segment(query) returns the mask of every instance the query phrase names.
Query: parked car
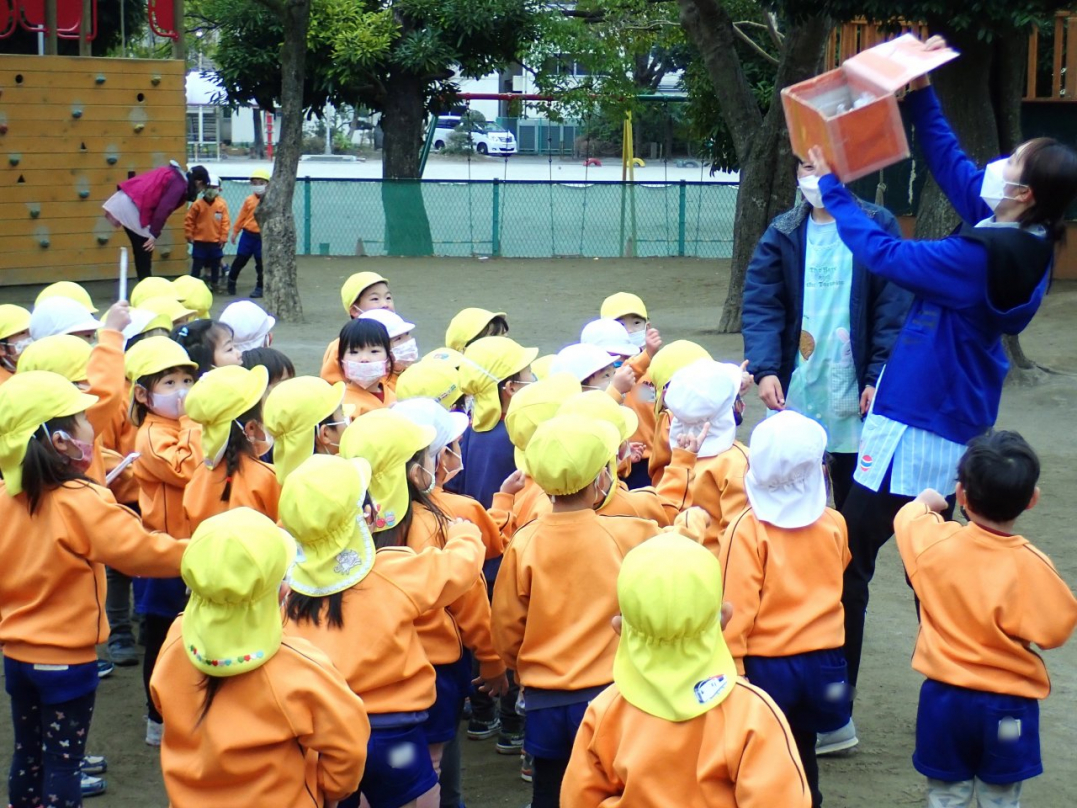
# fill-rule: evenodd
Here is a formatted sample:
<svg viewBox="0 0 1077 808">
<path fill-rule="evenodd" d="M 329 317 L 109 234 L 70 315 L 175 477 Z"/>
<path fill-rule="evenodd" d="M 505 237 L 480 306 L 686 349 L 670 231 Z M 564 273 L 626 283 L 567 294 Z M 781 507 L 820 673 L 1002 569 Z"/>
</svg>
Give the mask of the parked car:
<svg viewBox="0 0 1077 808">
<path fill-rule="evenodd" d="M 449 142 L 450 135 L 455 131 L 470 134 L 474 150 L 480 154 L 492 154 L 509 155 L 517 153 L 517 143 L 512 133 L 492 122 L 479 123 L 475 122 L 470 124 L 470 132 L 461 129 L 461 116 L 446 115 L 438 117 L 435 132 L 434 149 L 440 152 Z"/>
</svg>

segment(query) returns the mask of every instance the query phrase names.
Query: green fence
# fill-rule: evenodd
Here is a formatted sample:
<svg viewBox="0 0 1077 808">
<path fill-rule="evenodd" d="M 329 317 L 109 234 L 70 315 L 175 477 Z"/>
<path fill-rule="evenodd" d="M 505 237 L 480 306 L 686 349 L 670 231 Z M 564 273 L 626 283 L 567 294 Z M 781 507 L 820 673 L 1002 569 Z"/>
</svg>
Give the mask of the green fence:
<svg viewBox="0 0 1077 808">
<path fill-rule="evenodd" d="M 732 248 L 734 215 L 738 188 L 735 183 L 681 182 L 658 183 L 507 181 L 427 181 L 393 184 L 413 201 L 405 206 L 384 203 L 383 180 L 302 178 L 297 182 L 294 204 L 300 254 L 329 255 L 387 255 L 386 210 L 393 211 L 394 254 L 420 254 L 424 252 L 444 256 L 494 255 L 507 257 L 616 256 L 729 258 Z M 225 178 L 222 191 L 234 218 L 250 188 L 246 179 Z"/>
</svg>

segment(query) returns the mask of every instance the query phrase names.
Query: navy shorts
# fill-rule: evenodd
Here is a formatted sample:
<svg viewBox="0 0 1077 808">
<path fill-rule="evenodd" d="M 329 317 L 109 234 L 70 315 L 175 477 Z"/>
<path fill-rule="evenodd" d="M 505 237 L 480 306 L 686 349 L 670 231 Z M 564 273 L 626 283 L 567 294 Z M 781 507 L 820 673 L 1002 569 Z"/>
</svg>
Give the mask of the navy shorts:
<svg viewBox="0 0 1077 808">
<path fill-rule="evenodd" d="M 1005 785 L 1029 779 L 1042 773 L 1039 733 L 1039 702 L 1034 699 L 966 689 L 927 679 L 921 688 L 916 727 L 916 747 L 912 760 L 917 771 L 927 777 L 948 782 L 957 782 L 978 779 L 990 784 Z"/>
<path fill-rule="evenodd" d="M 204 260 L 215 260 L 223 257 L 223 250 L 219 244 L 215 242 L 194 241 L 192 244 L 192 258 Z"/>
<path fill-rule="evenodd" d="M 34 699 L 45 705 L 60 704 L 88 695 L 97 689 L 99 682 L 97 662 L 68 665 L 37 664 L 18 661 L 5 656 L 3 662 L 6 692 L 14 698 L 32 693 Z"/>
<path fill-rule="evenodd" d="M 530 754 L 538 758 L 566 760 L 570 758 L 576 736 L 590 701 L 582 701 L 562 706 L 528 709 L 525 730 L 524 748 Z"/>
<path fill-rule="evenodd" d="M 441 665 L 435 665 L 436 679 L 436 701 L 428 712 L 428 718 L 423 725 L 424 733 L 429 744 L 449 742 L 456 735 L 462 715 L 464 702 L 469 692 L 471 684 L 471 655 L 464 653 L 457 662 Z"/>
<path fill-rule="evenodd" d="M 260 234 L 256 234 L 243 230 L 238 243 L 237 252 L 237 256 L 252 256 L 261 260 L 262 254 L 262 239 Z"/>
<path fill-rule="evenodd" d="M 372 808 L 398 808 L 416 799 L 437 785 L 438 779 L 431 762 L 427 741 L 420 724 L 394 728 L 372 728 L 368 744 L 366 768 L 360 786 L 360 793 L 365 795 Z M 358 793 L 340 802 L 341 808 L 355 808 L 360 802 Z"/>
<path fill-rule="evenodd" d="M 744 658 L 745 674 L 751 683 L 764 691 L 779 705 L 792 729 L 820 733 L 834 731 L 846 725 L 851 717 L 851 690 L 848 684 L 846 659 L 839 648 L 780 657 L 759 657 L 749 656 Z"/>
</svg>

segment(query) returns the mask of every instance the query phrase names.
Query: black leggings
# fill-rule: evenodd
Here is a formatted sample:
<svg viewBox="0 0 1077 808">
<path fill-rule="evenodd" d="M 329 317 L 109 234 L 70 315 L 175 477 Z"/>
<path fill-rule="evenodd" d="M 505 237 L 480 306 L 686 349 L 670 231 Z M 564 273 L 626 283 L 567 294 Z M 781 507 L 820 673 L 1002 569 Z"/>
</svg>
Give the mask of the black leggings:
<svg viewBox="0 0 1077 808">
<path fill-rule="evenodd" d="M 853 485 L 853 478 L 856 468 L 858 456 L 856 453 L 828 453 L 827 470 L 836 510 L 841 511 Z"/>
<path fill-rule="evenodd" d="M 132 256 L 135 266 L 138 279 L 142 280 L 152 275 L 152 259 L 153 253 L 145 250 L 145 246 L 148 239 L 125 227 L 124 229 L 128 236 L 132 246 Z"/>
<path fill-rule="evenodd" d="M 9 802 L 12 808 L 37 808 L 41 806 L 82 806 L 80 769 L 92 716 L 96 692 L 91 692 L 68 701 L 47 705 L 28 693 L 11 696 L 11 704 L 14 734 L 14 749 L 8 781 Z"/>
<path fill-rule="evenodd" d="M 247 264 L 252 256 L 250 255 L 238 255 L 232 263 L 229 275 L 228 282 L 231 286 L 235 286 L 241 271 Z M 261 257 L 254 256 L 257 276 L 256 285 L 259 289 L 263 287 L 263 261 Z"/>
<path fill-rule="evenodd" d="M 163 719 L 153 703 L 150 693 L 149 683 L 158 657 L 169 630 L 175 618 L 166 617 L 150 614 L 145 614 L 145 652 L 143 662 L 143 678 L 146 697 L 148 718 L 158 723 L 163 723 Z"/>
<path fill-rule="evenodd" d="M 568 759 L 556 759 L 535 757 L 534 762 L 533 787 L 533 796 L 531 808 L 560 808 L 560 795 L 562 783 L 569 763 Z"/>
</svg>

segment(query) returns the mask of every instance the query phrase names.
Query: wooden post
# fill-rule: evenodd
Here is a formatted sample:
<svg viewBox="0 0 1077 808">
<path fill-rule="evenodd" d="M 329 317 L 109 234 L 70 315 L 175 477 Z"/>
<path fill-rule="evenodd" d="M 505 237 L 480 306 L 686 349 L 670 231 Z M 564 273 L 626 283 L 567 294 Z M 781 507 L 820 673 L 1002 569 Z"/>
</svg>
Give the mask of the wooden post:
<svg viewBox="0 0 1077 808">
<path fill-rule="evenodd" d="M 1036 98 L 1037 78 L 1037 73 L 1039 41 L 1039 27 L 1034 25 L 1031 33 L 1028 53 L 1028 57 L 1026 81 L 1026 88 L 1024 98 L 1027 100 Z"/>
<path fill-rule="evenodd" d="M 184 0 L 172 0 L 174 11 L 174 24 L 177 37 L 173 42 L 172 55 L 173 59 L 182 60 L 186 58 L 184 35 L 185 31 L 184 14 Z"/>
<path fill-rule="evenodd" d="M 45 55 L 58 55 L 58 29 L 57 0 L 45 0 L 45 25 L 46 29 L 45 36 L 46 42 Z"/>
<path fill-rule="evenodd" d="M 82 0 L 82 7 L 79 31 L 79 55 L 85 57 L 91 56 L 91 43 L 89 38 L 92 31 L 93 20 L 92 19 L 93 10 L 92 5 L 92 0 Z"/>
</svg>

